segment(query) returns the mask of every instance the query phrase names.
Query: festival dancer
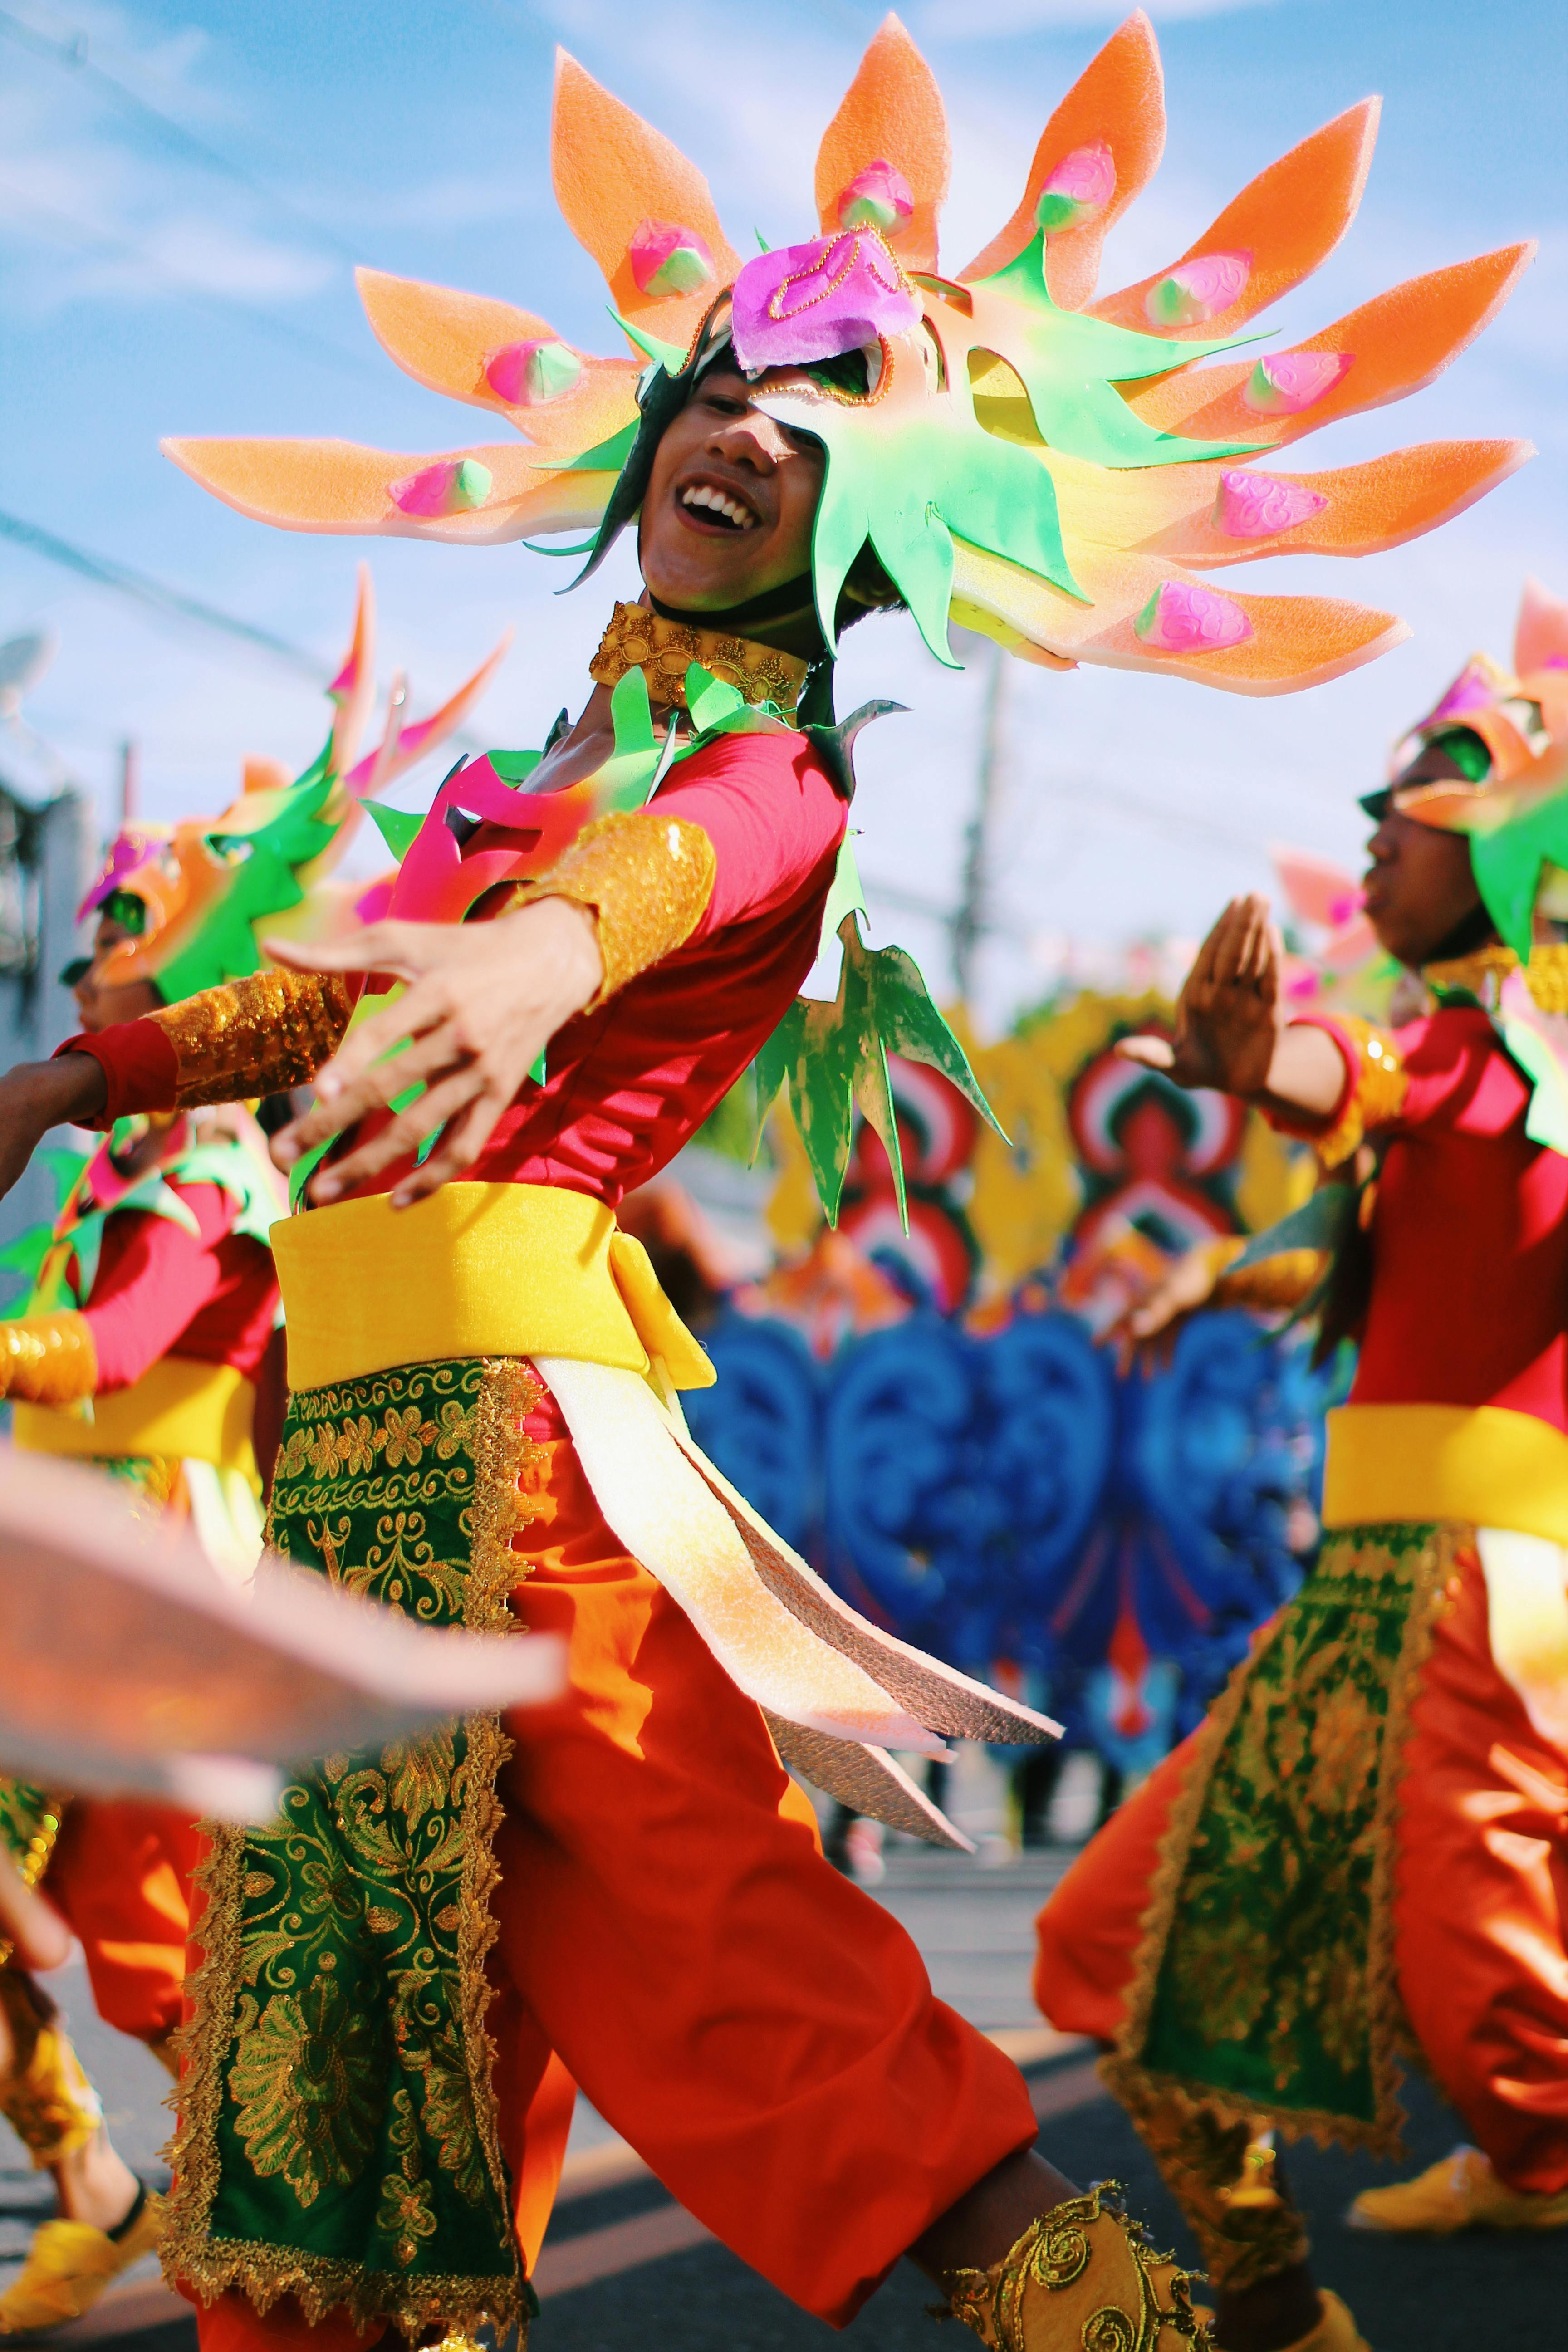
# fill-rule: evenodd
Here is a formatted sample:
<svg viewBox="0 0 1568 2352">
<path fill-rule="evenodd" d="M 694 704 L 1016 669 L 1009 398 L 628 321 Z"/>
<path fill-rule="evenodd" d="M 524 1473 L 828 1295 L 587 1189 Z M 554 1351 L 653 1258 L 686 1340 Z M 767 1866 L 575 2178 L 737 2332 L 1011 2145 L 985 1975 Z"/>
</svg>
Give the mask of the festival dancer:
<svg viewBox="0 0 1568 2352">
<path fill-rule="evenodd" d="M 1568 1975 L 1561 1863 L 1568 1787 L 1568 949 L 1557 942 L 1568 897 L 1568 608 L 1531 587 L 1524 597 L 1511 675 L 1479 656 L 1394 755 L 1389 787 L 1364 802 L 1375 823 L 1365 908 L 1383 946 L 1426 981 L 1433 1009 L 1397 1029 L 1322 1011 L 1288 1020 L 1264 902 L 1233 904 L 1205 944 L 1182 996 L 1174 1047 L 1139 1040 L 1140 1055 L 1186 1085 L 1218 1086 L 1256 1102 L 1285 1130 L 1310 1136 L 1331 1182 L 1220 1280 L 1216 1295 L 1276 1307 L 1300 1303 L 1327 1278 L 1324 1324 L 1361 1343 L 1349 1404 L 1330 1414 L 1321 1559 L 1296 1598 L 1263 1632 L 1203 1727 L 1165 1761 L 1077 1861 L 1040 1916 L 1037 1996 L 1051 2022 L 1110 2044 L 1108 2075 L 1191 2223 L 1220 2294 L 1216 2341 L 1239 2352 L 1357 2345 L 1344 2305 L 1311 2286 L 1305 2233 L 1272 2154 L 1272 2133 L 1311 2131 L 1384 2152 L 1398 2145 L 1397 2056 L 1414 2042 L 1476 2139 L 1414 2181 L 1362 2194 L 1352 2221 L 1384 2230 L 1553 2229 L 1568 2224 Z M 1138 1318 L 1145 1339 L 1203 1297 L 1193 1268 Z"/>
<path fill-rule="evenodd" d="M 1110 2334 L 1163 2352 L 1205 2340 L 1184 2280 L 1097 2189 L 1084 2196 L 1033 2150 L 1035 2115 L 1017 2072 L 941 2003 L 893 1920 L 829 1868 L 789 1804 L 781 1755 L 861 1811 L 951 1837 L 884 1750 L 1041 1735 L 1041 1718 L 879 1633 L 811 1575 L 690 1444 L 676 1392 L 712 1376 L 613 1214 L 760 1055 L 764 1097 L 786 1076 L 820 1181 L 836 1199 L 856 1099 L 887 1124 L 886 1044 L 973 1079 L 902 955 L 866 949 L 845 836 L 854 721 L 832 723 L 832 655 L 845 625 L 902 603 L 943 660 L 950 610 L 1049 667 L 1100 659 L 1253 691 L 1305 686 L 1380 651 L 1397 625 L 1338 602 L 1222 596 L 1183 569 L 1300 545 L 1349 552 L 1423 530 L 1518 462 L 1514 445 L 1453 445 L 1304 481 L 1231 463 L 1425 380 L 1490 315 L 1523 260 L 1517 249 L 1408 286 L 1302 351 L 1189 371 L 1333 245 L 1359 196 L 1372 124 L 1357 109 L 1265 174 L 1184 261 L 1089 310 L 1101 237 L 1152 170 L 1163 131 L 1153 37 L 1135 16 L 1051 120 L 1016 214 L 962 280 L 938 275 L 934 229 L 948 163 L 939 95 L 901 27 L 885 25 L 822 145 L 816 237 L 741 266 L 692 168 L 567 60 L 556 89 L 556 187 L 648 366 L 591 360 L 510 307 L 367 274 L 361 285 L 377 332 L 412 373 L 523 425 L 532 444 L 416 461 L 327 444 L 178 444 L 183 465 L 246 511 L 291 527 L 488 541 L 588 523 L 595 557 L 636 518 L 645 599 L 611 615 L 584 710 L 535 754 L 495 754 L 450 778 L 405 857 L 388 919 L 349 944 L 94 1038 L 6 1083 L 5 1149 L 16 1165 L 47 1122 L 211 1101 L 314 1078 L 317 1105 L 279 1140 L 310 1208 L 274 1235 L 289 1317 L 291 1400 L 272 1501 L 272 1540 L 293 1559 L 430 1619 L 560 1630 L 571 1645 L 569 1696 L 507 1738 L 490 1718 L 419 1753 L 332 1764 L 289 1790 L 282 1831 L 217 1834 L 204 1869 L 167 2264 L 198 2302 L 208 2350 L 312 2334 L 323 2350 L 525 2309 L 510 2200 L 550 2050 L 693 2213 L 804 2307 L 841 2325 L 908 2252 L 984 2341 L 1033 2352 Z M 837 1005 L 792 1004 L 827 924 L 844 947 Z M 390 1008 L 348 976 L 366 970 L 406 989 Z"/>
<path fill-rule="evenodd" d="M 288 1202 L 251 1112 L 238 1104 L 123 1119 L 77 1175 L 43 1253 L 26 1311 L 0 1324 L 0 1395 L 12 1401 L 17 1447 L 90 1461 L 159 1511 L 192 1520 L 208 1558 L 237 1582 L 251 1576 L 261 1549 L 260 1486 L 252 1429 L 258 1376 L 279 1314 L 279 1292 L 268 1235 Z M 332 689 L 338 712 L 322 758 L 294 784 L 270 762 L 247 762 L 244 794 L 226 816 L 167 827 L 127 824 L 114 840 L 79 913 L 96 918 L 92 953 L 70 972 L 85 1031 L 96 1034 L 256 964 L 251 922 L 294 919 L 309 937 L 352 919 L 352 899 L 323 878 L 369 792 L 381 790 L 451 732 L 483 688 L 490 664 L 430 720 L 404 729 L 402 690 L 395 687 L 386 739 L 356 768 L 353 757 L 374 686 L 373 594 L 363 574 L 352 649 Z M 0 1841 L 80 1938 L 98 2013 L 174 2069 L 168 2042 L 180 2020 L 196 1832 L 188 1811 L 135 1801 L 63 1803 L 47 1790 L 0 1774 Z M 0 1959 L 0 2105 L 37 2167 L 54 2174 L 60 2215 L 38 2230 L 21 2270 L 0 2297 L 0 2332 L 36 2332 L 81 2315 L 121 2272 L 158 2241 L 161 2204 L 113 2151 L 93 2092 L 50 1999 L 33 1973 Z"/>
</svg>

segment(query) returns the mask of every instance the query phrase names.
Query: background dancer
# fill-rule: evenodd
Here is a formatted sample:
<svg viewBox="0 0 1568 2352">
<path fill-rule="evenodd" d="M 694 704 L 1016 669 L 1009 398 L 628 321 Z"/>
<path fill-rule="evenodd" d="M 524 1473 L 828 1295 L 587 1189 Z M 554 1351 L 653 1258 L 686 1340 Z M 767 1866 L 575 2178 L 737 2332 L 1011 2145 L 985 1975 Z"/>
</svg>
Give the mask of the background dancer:
<svg viewBox="0 0 1568 2352">
<path fill-rule="evenodd" d="M 1527 590 L 1510 673 L 1478 656 L 1394 756 L 1389 789 L 1374 794 L 1366 911 L 1383 945 L 1427 981 L 1434 1009 L 1395 1031 L 1325 1013 L 1287 1022 L 1265 903 L 1234 903 L 1205 941 L 1182 995 L 1174 1048 L 1139 1040 L 1138 1054 L 1184 1084 L 1225 1087 L 1313 1140 L 1325 1170 L 1347 1172 L 1364 1152 L 1363 1180 L 1327 1186 L 1233 1278 L 1255 1304 L 1304 1299 L 1332 1260 L 1323 1319 L 1361 1344 L 1349 1405 L 1330 1414 L 1322 1554 L 1299 1595 L 1265 1630 L 1215 1707 L 1075 1862 L 1040 1916 L 1037 1996 L 1051 2022 L 1112 2045 L 1107 2074 L 1194 2230 L 1221 2296 L 1215 2340 L 1237 2352 L 1356 2345 L 1343 2305 L 1312 2289 L 1304 2233 L 1274 2164 L 1270 2132 L 1313 2130 L 1384 2152 L 1397 2146 L 1396 2061 L 1409 2035 L 1477 2140 L 1410 2184 L 1363 2193 L 1351 2218 L 1379 2230 L 1553 2229 L 1568 2223 L 1568 1973 L 1562 1893 L 1568 1775 L 1568 951 L 1553 936 L 1568 829 L 1568 607 Z M 1144 1339 L 1194 1299 L 1189 1281 L 1136 1318 Z"/>
<path fill-rule="evenodd" d="M 1018 210 L 963 285 L 935 269 L 947 152 L 935 89 L 899 29 L 885 28 L 823 145 L 818 237 L 739 268 L 695 173 L 568 64 L 557 106 L 557 184 L 651 368 L 588 360 L 501 306 L 369 278 L 377 331 L 416 372 L 486 407 L 526 410 L 532 447 L 416 462 L 334 446 L 184 445 L 181 461 L 249 511 L 298 525 L 483 540 L 603 518 L 595 554 L 636 515 L 647 602 L 611 616 L 585 712 L 542 756 L 499 755 L 451 778 L 405 856 L 392 915 L 354 943 L 91 1040 L 11 1087 L 18 1124 L 213 1099 L 316 1076 L 320 1103 L 283 1140 L 315 1206 L 275 1237 L 289 1312 L 292 1401 L 273 1500 L 274 1536 L 297 1561 L 438 1617 L 558 1627 L 572 1643 L 571 1693 L 507 1748 L 484 1720 L 442 1748 L 301 1780 L 287 1795 L 289 1832 L 216 1839 L 205 1891 L 168 2259 L 200 2296 L 208 2344 L 257 2342 L 313 2321 L 322 2345 L 522 2308 L 509 2202 L 531 2095 L 551 2046 L 691 2210 L 805 2306 L 841 2324 L 908 2251 L 984 2340 L 1043 2348 L 1109 2326 L 1148 2345 L 1203 2340 L 1182 2275 L 1031 2151 L 1036 2120 L 1016 2072 L 937 2002 L 902 1932 L 826 1865 L 789 1803 L 773 1734 L 823 1784 L 945 1834 L 879 1752 L 942 1729 L 1002 1739 L 1040 1720 L 885 1637 L 835 1601 L 696 1453 L 670 1401 L 706 1368 L 612 1217 L 621 1192 L 665 1162 L 761 1048 L 773 1047 L 829 1177 L 891 1034 L 967 1075 L 902 960 L 866 950 L 842 846 L 852 773 L 828 693 L 837 632 L 867 607 L 903 601 L 943 657 L 950 606 L 1035 656 L 1112 660 L 1258 690 L 1332 675 L 1390 642 L 1388 617 L 1327 602 L 1222 597 L 1142 545 L 1229 556 L 1305 543 L 1328 506 L 1341 552 L 1421 530 L 1518 460 L 1472 443 L 1291 487 L 1227 464 L 1357 403 L 1315 349 L 1196 379 L 1217 438 L 1167 430 L 1172 377 L 1314 262 L 1354 209 L 1367 124 L 1338 124 L 1242 199 L 1249 260 L 1170 278 L 1171 337 L 1063 310 L 1089 298 L 1100 236 L 1159 152 L 1149 27 L 1135 18 L 1049 125 Z M 1363 326 L 1362 378 L 1378 400 L 1425 379 L 1493 310 L 1523 257 L 1516 250 L 1404 290 Z M 829 918 L 846 974 L 832 1017 L 791 1010 Z M 343 1044 L 353 970 L 369 966 L 408 990 Z"/>
</svg>

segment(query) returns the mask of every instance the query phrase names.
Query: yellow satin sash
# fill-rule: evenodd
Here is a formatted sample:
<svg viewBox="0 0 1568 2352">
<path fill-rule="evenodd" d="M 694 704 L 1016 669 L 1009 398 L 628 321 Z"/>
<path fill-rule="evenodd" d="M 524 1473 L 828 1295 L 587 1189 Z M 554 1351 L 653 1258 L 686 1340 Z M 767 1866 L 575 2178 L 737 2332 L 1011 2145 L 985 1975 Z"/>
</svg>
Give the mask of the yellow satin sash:
<svg viewBox="0 0 1568 2352">
<path fill-rule="evenodd" d="M 93 1398 L 89 1412 L 17 1402 L 14 1408 L 13 1441 L 23 1450 L 87 1458 L 163 1455 L 195 1459 L 239 1472 L 259 1492 L 252 1438 L 255 1396 L 254 1385 L 234 1368 L 170 1356 L 161 1359 L 136 1383 Z"/>
<path fill-rule="evenodd" d="M 712 1385 L 714 1368 L 665 1297 L 642 1244 L 618 1231 L 613 1211 L 578 1192 L 523 1184 L 453 1182 L 402 1211 L 383 1195 L 316 1209 L 272 1225 L 270 1238 L 286 1309 L 289 1386 L 298 1391 L 355 1379 L 398 1365 L 485 1356 L 555 1356 L 647 1374 L 656 1357 L 677 1389 Z"/>
<path fill-rule="evenodd" d="M 1515 1530 L 1568 1545 L 1568 1435 L 1532 1415 L 1495 1406 L 1469 1407 L 1432 1404 L 1351 1404 L 1329 1412 L 1322 1519 L 1327 1528 L 1394 1521 L 1449 1521 Z"/>
</svg>

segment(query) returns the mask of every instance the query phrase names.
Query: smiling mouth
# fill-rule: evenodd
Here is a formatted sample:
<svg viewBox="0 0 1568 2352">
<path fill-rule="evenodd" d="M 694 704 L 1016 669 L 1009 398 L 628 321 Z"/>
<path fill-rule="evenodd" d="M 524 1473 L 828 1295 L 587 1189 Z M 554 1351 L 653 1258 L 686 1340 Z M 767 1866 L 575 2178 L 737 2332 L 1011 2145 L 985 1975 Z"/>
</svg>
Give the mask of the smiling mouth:
<svg viewBox="0 0 1568 2352">
<path fill-rule="evenodd" d="M 692 485 L 683 492 L 679 502 L 684 516 L 701 527 L 707 526 L 735 532 L 743 532 L 758 527 L 759 519 L 744 502 L 710 485 Z"/>
</svg>

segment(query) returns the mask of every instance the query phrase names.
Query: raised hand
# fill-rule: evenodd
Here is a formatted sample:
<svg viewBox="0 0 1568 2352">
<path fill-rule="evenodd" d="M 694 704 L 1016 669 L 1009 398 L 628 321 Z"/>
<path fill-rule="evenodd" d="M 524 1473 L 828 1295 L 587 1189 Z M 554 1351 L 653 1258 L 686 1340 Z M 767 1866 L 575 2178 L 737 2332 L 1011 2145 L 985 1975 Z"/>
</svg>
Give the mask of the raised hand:
<svg viewBox="0 0 1568 2352">
<path fill-rule="evenodd" d="M 1163 1072 L 1184 1087 L 1210 1087 L 1246 1097 L 1265 1094 L 1285 1017 L 1279 989 L 1281 945 L 1266 898 L 1253 896 L 1231 901 L 1202 945 L 1180 994 L 1174 1042 L 1152 1036 L 1131 1037 L 1119 1042 L 1119 1055 Z"/>
<path fill-rule="evenodd" d="M 416 1150 L 428 1135 L 440 1139 L 423 1166 L 409 1171 L 391 1195 L 394 1207 L 405 1206 L 470 1168 L 556 1030 L 592 1001 L 604 979 L 594 915 L 574 902 L 547 898 L 491 921 L 460 925 L 385 922 L 370 926 L 331 948 L 268 940 L 267 953 L 296 970 L 386 972 L 408 983 L 401 998 L 355 1028 L 314 1079 L 315 1104 L 274 1139 L 273 1158 L 285 1167 L 420 1081 L 426 1091 L 366 1142 L 314 1175 L 307 1187 L 311 1201 L 326 1204 Z"/>
</svg>

